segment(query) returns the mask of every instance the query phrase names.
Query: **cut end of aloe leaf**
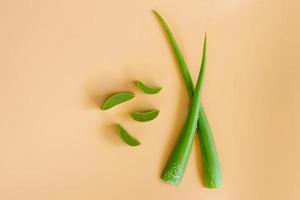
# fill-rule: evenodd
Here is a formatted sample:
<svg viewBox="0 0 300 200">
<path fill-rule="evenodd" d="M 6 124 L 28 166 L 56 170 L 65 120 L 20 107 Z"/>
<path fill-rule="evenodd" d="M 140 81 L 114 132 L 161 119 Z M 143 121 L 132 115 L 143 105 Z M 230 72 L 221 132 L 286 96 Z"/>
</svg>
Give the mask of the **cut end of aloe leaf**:
<svg viewBox="0 0 300 200">
<path fill-rule="evenodd" d="M 210 189 L 214 189 L 222 187 L 222 181 L 215 181 L 209 180 L 211 181 L 205 181 L 204 186 L 205 184 L 205 187 Z"/>
<path fill-rule="evenodd" d="M 204 183 L 205 187 L 212 189 L 217 188 L 223 187 L 222 186 L 222 178 L 221 171 L 220 169 L 212 168 L 205 166 L 204 167 L 204 172 L 205 174 L 204 179 Z M 216 165 L 219 166 L 219 164 Z"/>
<path fill-rule="evenodd" d="M 168 183 L 172 185 L 176 185 L 180 184 L 181 181 L 183 176 L 184 172 L 183 168 L 179 165 L 177 165 L 173 163 L 172 165 L 168 164 L 164 170 L 161 176 L 161 179 Z"/>
</svg>

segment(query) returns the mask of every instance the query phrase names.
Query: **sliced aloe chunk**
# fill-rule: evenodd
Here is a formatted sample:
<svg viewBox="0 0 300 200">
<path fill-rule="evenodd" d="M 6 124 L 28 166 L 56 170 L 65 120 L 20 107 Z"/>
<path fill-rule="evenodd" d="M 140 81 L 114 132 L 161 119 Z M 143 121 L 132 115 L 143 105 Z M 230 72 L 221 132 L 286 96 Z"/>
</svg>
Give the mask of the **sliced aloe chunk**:
<svg viewBox="0 0 300 200">
<path fill-rule="evenodd" d="M 140 81 L 136 81 L 136 84 L 139 89 L 143 92 L 147 94 L 157 94 L 162 89 L 161 87 L 157 87 L 149 86 L 145 85 L 144 83 Z"/>
<path fill-rule="evenodd" d="M 125 128 L 123 128 L 119 123 L 118 128 L 118 132 L 121 138 L 124 142 L 130 146 L 137 146 L 141 144 L 138 140 L 129 134 Z"/>
<path fill-rule="evenodd" d="M 135 120 L 141 122 L 145 122 L 150 121 L 154 119 L 158 116 L 160 111 L 157 109 L 152 110 L 143 112 L 134 112 L 130 113 L 131 117 Z"/>
<path fill-rule="evenodd" d="M 107 98 L 104 103 L 102 107 L 102 110 L 107 110 L 121 103 L 128 101 L 133 98 L 134 98 L 135 94 L 131 92 L 118 92 L 120 93 L 116 93 Z"/>
</svg>

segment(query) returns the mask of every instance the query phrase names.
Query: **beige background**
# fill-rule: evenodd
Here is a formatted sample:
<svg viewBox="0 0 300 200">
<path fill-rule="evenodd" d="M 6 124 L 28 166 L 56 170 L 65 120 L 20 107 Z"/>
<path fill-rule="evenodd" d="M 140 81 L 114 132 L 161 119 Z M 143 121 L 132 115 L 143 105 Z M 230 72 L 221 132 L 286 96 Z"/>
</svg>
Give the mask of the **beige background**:
<svg viewBox="0 0 300 200">
<path fill-rule="evenodd" d="M 296 0 L 191 0 L 187 1 L 173 0 L 106 0 L 83 1 L 59 0 L 45 1 L 33 0 L 0 0 L 0 7 L 0 113 L 0 200 L 115 200 L 119 199 L 138 200 L 180 200 L 184 199 L 195 200 L 300 200 L 300 171 L 300 127 L 299 59 L 300 43 L 300 2 Z M 203 97 L 203 102 L 212 127 L 222 163 L 224 178 L 224 188 L 216 190 L 205 189 L 201 182 L 201 162 L 197 143 L 194 147 L 182 184 L 178 187 L 167 185 L 160 180 L 159 176 L 176 138 L 180 132 L 187 112 L 189 100 L 180 74 L 161 28 L 151 12 L 153 8 L 158 10 L 169 22 L 183 50 L 194 79 L 199 69 L 202 42 L 205 31 L 208 31 L 208 62 Z M 138 95 L 134 100 L 107 112 L 100 111 L 99 106 L 110 92 L 132 90 Z M 144 124 L 136 123 L 127 116 L 129 111 L 156 107 L 162 110 L 157 120 Z M 123 144 L 116 134 L 115 123 L 121 123 L 143 143 L 141 147 L 131 148 Z M 163 90 L 156 96 L 147 96 L 138 91 L 132 83 L 136 78 L 150 84 L 163 86 Z"/>
</svg>

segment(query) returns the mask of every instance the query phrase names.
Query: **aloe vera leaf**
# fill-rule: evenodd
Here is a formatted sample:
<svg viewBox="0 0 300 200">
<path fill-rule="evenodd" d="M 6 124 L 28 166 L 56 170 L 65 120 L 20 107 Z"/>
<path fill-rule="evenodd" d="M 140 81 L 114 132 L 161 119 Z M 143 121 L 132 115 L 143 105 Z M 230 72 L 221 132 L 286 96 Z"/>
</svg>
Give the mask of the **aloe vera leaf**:
<svg viewBox="0 0 300 200">
<path fill-rule="evenodd" d="M 202 59 L 202 63 L 197 82 L 193 97 L 191 103 L 188 115 L 182 132 L 173 150 L 165 168 L 161 176 L 162 179 L 168 183 L 175 185 L 178 185 L 181 181 L 184 174 L 185 170 L 191 151 L 194 139 L 195 132 L 197 127 L 197 123 L 201 106 L 200 104 L 201 92 L 205 69 L 205 59 L 206 58 Z"/>
<path fill-rule="evenodd" d="M 201 103 L 200 107 L 201 107 L 199 115 L 198 126 L 197 125 L 198 134 L 197 134 L 200 141 L 200 147 L 202 155 L 203 165 L 204 170 L 203 173 L 204 181 L 204 185 L 209 188 L 219 188 L 222 184 L 222 176 L 220 163 L 216 147 L 212 133 L 205 112 L 203 105 Z M 174 52 L 177 62 L 185 83 L 190 98 L 192 98 L 194 91 L 194 85 L 187 67 L 186 63 L 179 47 L 167 23 L 163 17 L 159 13 L 154 10 L 153 12 L 161 24 L 165 32 Z"/>
</svg>

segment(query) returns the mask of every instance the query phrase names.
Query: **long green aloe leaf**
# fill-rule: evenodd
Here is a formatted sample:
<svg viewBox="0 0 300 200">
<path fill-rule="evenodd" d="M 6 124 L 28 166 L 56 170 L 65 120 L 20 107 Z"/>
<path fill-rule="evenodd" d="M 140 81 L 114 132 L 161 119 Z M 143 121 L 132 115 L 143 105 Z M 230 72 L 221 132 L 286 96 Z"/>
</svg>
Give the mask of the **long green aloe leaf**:
<svg viewBox="0 0 300 200">
<path fill-rule="evenodd" d="M 199 73 L 197 82 L 193 97 L 192 98 L 190 107 L 188 115 L 185 123 L 184 128 L 174 148 L 165 168 L 162 174 L 161 178 L 168 183 L 175 185 L 180 183 L 184 174 L 185 170 L 191 151 L 194 139 L 195 132 L 197 127 L 197 122 L 199 117 L 201 92 L 205 69 L 205 57 L 203 57 L 202 62 L 201 68 Z M 204 43 L 204 49 L 205 47 L 205 41 Z"/>
<path fill-rule="evenodd" d="M 220 164 L 215 144 L 209 124 L 202 104 L 200 104 L 200 110 L 197 128 L 198 132 L 198 136 L 200 140 L 200 146 L 202 154 L 203 165 L 204 171 L 203 175 L 204 179 L 204 185 L 209 188 L 219 188 L 222 184 L 222 176 Z M 192 98 L 194 91 L 194 85 L 182 53 L 167 23 L 163 18 L 158 12 L 154 11 L 155 16 L 157 17 L 163 28 L 171 45 L 176 57 L 177 62 L 185 83 L 190 98 Z M 206 47 L 203 51 L 204 60 L 206 58 Z"/>
</svg>

